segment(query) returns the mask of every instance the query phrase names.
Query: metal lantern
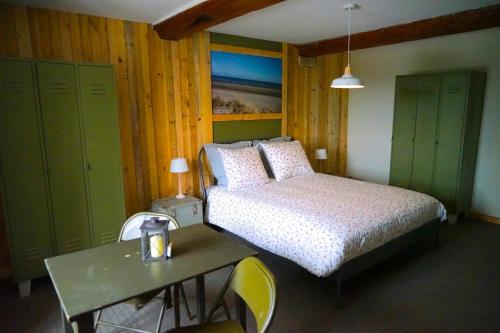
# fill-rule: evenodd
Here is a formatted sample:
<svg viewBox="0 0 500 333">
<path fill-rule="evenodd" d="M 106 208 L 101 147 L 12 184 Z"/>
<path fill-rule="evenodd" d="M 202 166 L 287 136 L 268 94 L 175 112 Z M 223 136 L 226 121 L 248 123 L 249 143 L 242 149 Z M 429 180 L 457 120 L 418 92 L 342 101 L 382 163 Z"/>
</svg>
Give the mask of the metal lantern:
<svg viewBox="0 0 500 333">
<path fill-rule="evenodd" d="M 164 260 L 168 259 L 167 252 L 169 242 L 168 227 L 170 220 L 161 220 L 157 217 L 154 217 L 149 220 L 145 220 L 140 227 L 141 233 L 141 238 L 142 260 Z"/>
</svg>

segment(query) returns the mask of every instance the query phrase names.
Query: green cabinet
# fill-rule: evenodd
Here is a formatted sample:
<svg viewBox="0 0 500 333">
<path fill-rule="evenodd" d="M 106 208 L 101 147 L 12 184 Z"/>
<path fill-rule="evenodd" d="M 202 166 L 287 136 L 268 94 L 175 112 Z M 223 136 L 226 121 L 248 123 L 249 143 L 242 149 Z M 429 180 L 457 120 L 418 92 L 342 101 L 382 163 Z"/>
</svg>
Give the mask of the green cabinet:
<svg viewBox="0 0 500 333">
<path fill-rule="evenodd" d="M 85 178 L 83 171 L 82 143 L 80 128 L 76 73 L 74 65 L 48 62 L 36 62 L 40 107 L 43 123 L 43 129 L 52 210 L 57 252 L 61 254 L 89 248 L 91 244 L 91 238 L 88 220 L 88 210 L 86 197 Z"/>
<path fill-rule="evenodd" d="M 397 77 L 395 103 L 394 124 L 392 142 L 391 169 L 391 183 L 396 186 L 408 188 L 411 184 L 413 159 L 413 147 L 415 128 L 415 124 L 417 105 L 417 82 L 416 77 L 408 76 Z"/>
<path fill-rule="evenodd" d="M 390 184 L 411 189 L 432 195 L 443 202 L 450 214 L 460 214 L 469 208 L 471 199 L 484 93 L 485 73 L 471 71 L 466 72 L 397 76 L 396 81 L 396 90 L 391 161 Z"/>
<path fill-rule="evenodd" d="M 121 169 L 121 162 L 116 94 L 114 74 L 112 66 L 79 65 L 78 70 L 82 115 L 82 124 L 84 129 L 85 157 L 85 168 L 87 172 L 90 211 L 95 245 L 102 245 L 116 241 L 125 218 L 124 197 Z"/>
<path fill-rule="evenodd" d="M 432 190 L 433 176 L 433 161 L 435 150 L 435 141 L 439 100 L 440 79 L 439 75 L 425 75 L 417 78 L 417 108 L 415 125 L 411 185 L 413 189 L 420 192 L 428 193 Z"/>
<path fill-rule="evenodd" d="M 0 141 L 1 183 L 4 212 L 7 218 L 7 228 L 13 273 L 20 280 L 40 275 L 44 270 L 43 258 L 54 255 L 48 201 L 47 183 L 43 147 L 43 143 L 41 139 L 41 120 L 39 116 L 37 100 L 33 74 L 32 62 L 19 60 L 13 61 L 0 60 Z"/>
<path fill-rule="evenodd" d="M 123 191 L 116 93 L 113 67 L 109 65 L 96 65 L 3 59 L 0 64 L 1 97 L 0 102 L 0 148 L 2 184 L 2 197 L 4 201 L 9 243 L 15 280 L 20 282 L 21 294 L 29 293 L 29 279 L 45 274 L 43 259 L 51 256 L 80 250 L 116 241 L 118 233 L 125 218 L 124 195 Z"/>
</svg>

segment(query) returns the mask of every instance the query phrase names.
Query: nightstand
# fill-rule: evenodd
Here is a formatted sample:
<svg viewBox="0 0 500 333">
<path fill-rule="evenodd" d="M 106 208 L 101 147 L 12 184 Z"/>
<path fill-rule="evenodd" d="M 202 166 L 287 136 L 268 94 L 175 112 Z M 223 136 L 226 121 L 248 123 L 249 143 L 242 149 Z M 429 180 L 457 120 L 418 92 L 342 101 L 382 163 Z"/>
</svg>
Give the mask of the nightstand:
<svg viewBox="0 0 500 333">
<path fill-rule="evenodd" d="M 181 227 L 183 227 L 199 223 L 203 223 L 203 208 L 201 200 L 192 196 L 186 195 L 186 197 L 182 199 L 178 199 L 174 197 L 162 198 L 157 199 L 152 202 L 152 212 L 161 213 L 169 215 L 175 218 Z"/>
</svg>

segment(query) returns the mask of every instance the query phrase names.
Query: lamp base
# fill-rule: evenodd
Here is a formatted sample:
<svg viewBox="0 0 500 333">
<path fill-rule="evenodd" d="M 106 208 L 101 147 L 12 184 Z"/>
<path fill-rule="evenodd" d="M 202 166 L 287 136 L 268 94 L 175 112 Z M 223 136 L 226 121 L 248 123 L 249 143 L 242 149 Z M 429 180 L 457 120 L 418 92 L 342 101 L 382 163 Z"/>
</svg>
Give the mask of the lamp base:
<svg viewBox="0 0 500 333">
<path fill-rule="evenodd" d="M 185 194 L 177 194 L 176 197 L 178 199 L 184 199 L 186 197 Z"/>
</svg>

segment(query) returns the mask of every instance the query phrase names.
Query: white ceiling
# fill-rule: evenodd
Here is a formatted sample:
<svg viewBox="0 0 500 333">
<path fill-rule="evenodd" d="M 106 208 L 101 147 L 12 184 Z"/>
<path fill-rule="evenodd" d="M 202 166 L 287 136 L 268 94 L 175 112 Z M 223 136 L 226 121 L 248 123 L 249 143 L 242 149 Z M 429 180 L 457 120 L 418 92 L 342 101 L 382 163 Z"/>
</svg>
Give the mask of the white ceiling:
<svg viewBox="0 0 500 333">
<path fill-rule="evenodd" d="M 91 15 L 125 19 L 127 20 L 150 23 L 155 23 L 204 1 L 205 0 L 6 0 L 7 2 L 25 5 L 33 7 L 54 9 Z"/>
<path fill-rule="evenodd" d="M 360 9 L 352 12 L 352 33 L 372 30 L 394 25 L 500 3 L 500 0 L 339 0 L 289 0 L 264 9 L 250 13 L 213 27 L 209 29 L 211 31 L 276 41 L 285 41 L 293 43 L 306 43 L 346 35 L 347 25 L 346 13 L 341 6 L 345 3 L 353 2 L 359 5 Z M 11 2 L 36 7 L 56 9 L 94 15 L 103 16 L 150 23 L 156 23 L 203 1 L 204 0 L 16 0 Z"/>
<path fill-rule="evenodd" d="M 339 36 L 347 35 L 347 15 L 342 5 L 350 2 L 360 5 L 359 9 L 351 12 L 351 24 L 353 33 L 373 30 L 394 25 L 447 14 L 490 5 L 500 2 L 496 0 L 351 0 L 289 0 L 246 15 L 221 24 L 209 29 L 211 31 L 277 41 L 284 41 L 299 44 L 321 40 Z"/>
</svg>

